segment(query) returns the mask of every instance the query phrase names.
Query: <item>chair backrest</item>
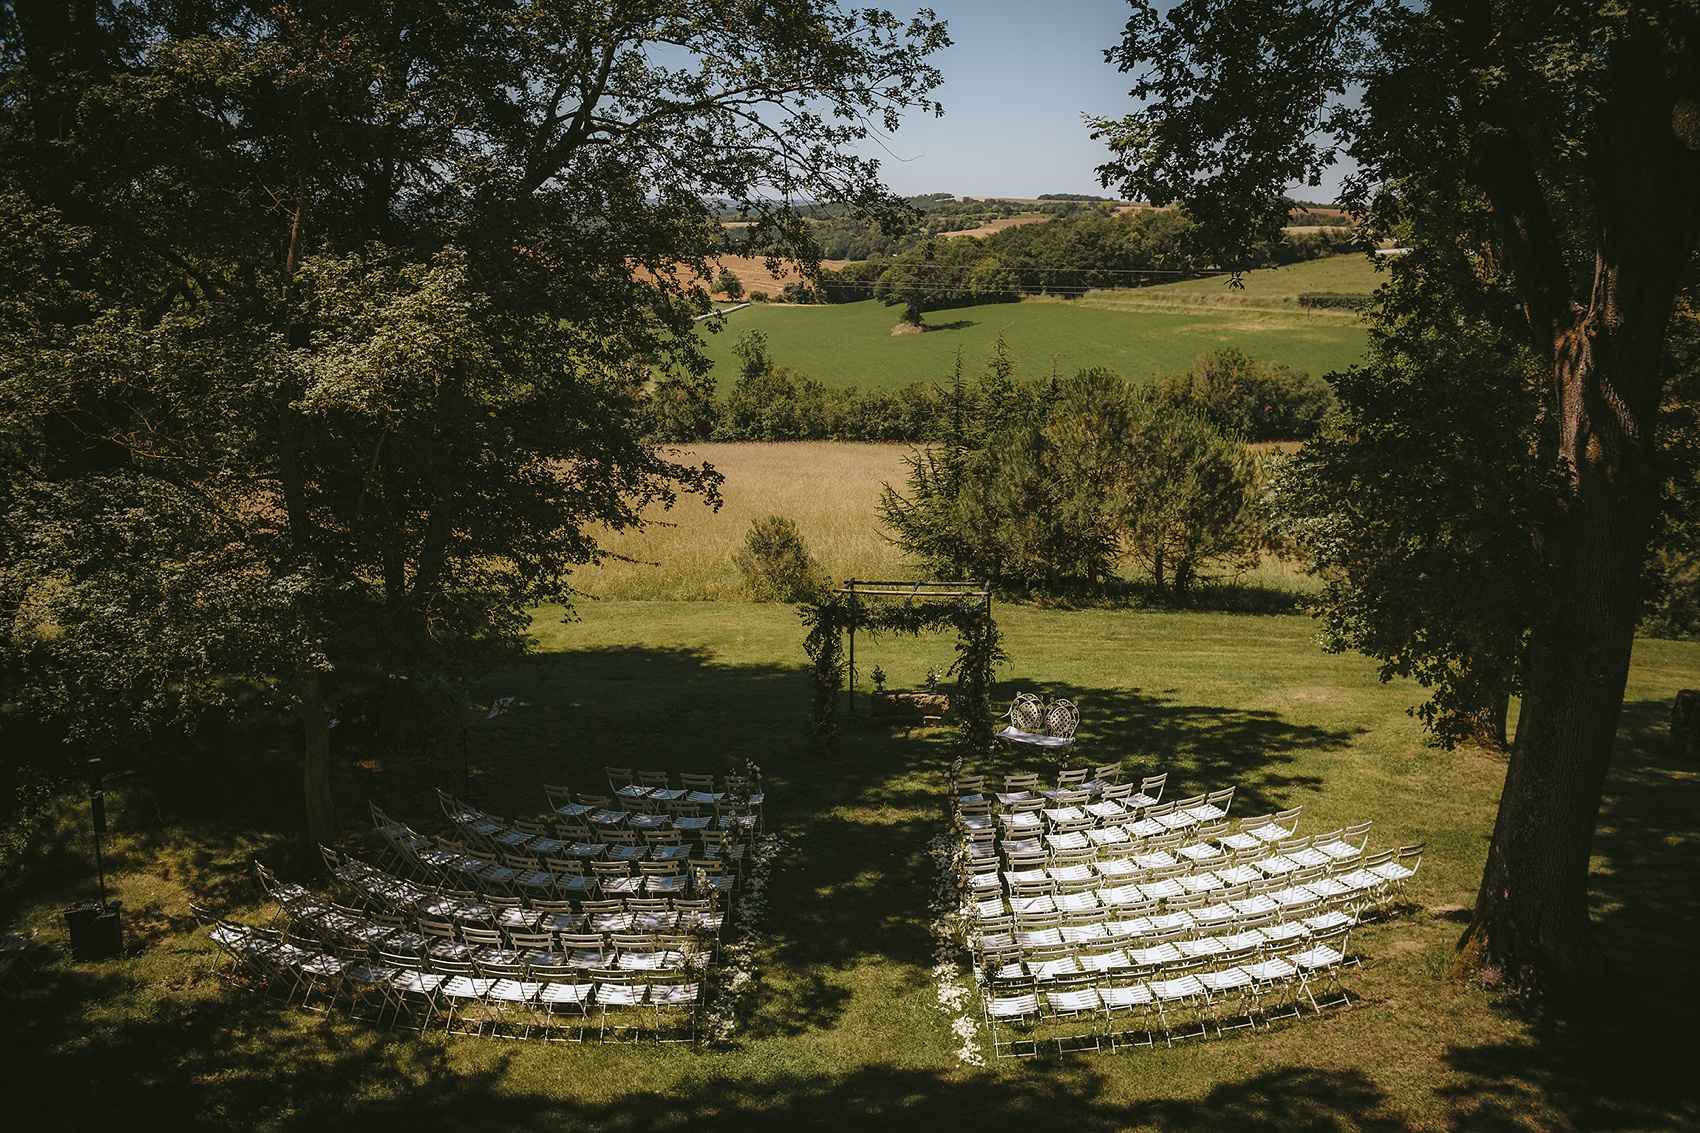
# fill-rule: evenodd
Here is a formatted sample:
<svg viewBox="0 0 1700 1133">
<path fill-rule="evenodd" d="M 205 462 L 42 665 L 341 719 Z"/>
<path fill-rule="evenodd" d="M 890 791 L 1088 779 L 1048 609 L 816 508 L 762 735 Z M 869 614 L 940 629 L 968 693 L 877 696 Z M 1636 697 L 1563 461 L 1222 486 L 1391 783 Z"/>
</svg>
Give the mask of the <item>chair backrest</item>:
<svg viewBox="0 0 1700 1133">
<path fill-rule="evenodd" d="M 950 793 L 954 796 L 983 792 L 986 788 L 986 777 L 982 775 L 971 775 L 969 776 L 959 776 L 950 783 Z"/>
<path fill-rule="evenodd" d="M 632 769 L 627 767 L 617 767 L 605 765 L 603 769 L 611 788 L 615 790 L 622 787 L 630 786 L 634 782 Z"/>
<path fill-rule="evenodd" d="M 1302 805 L 1288 809 L 1277 811 L 1274 815 L 1274 820 L 1277 824 L 1292 830 L 1296 831 L 1297 821 L 1303 809 Z"/>
<path fill-rule="evenodd" d="M 668 788 L 668 775 L 666 771 L 644 770 L 636 770 L 635 775 L 637 784 L 642 786 Z"/>
<path fill-rule="evenodd" d="M 1079 716 L 1077 707 L 1070 701 L 1063 699 L 1058 699 L 1051 702 L 1045 712 L 1045 730 L 1052 736 L 1062 738 L 1070 738 L 1074 736 L 1078 725 Z"/>
<path fill-rule="evenodd" d="M 1081 769 L 1065 770 L 1060 771 L 1058 775 L 1058 790 L 1066 790 L 1085 782 L 1089 773 L 1088 769 L 1082 768 Z"/>
<path fill-rule="evenodd" d="M 1101 798 L 1107 801 L 1118 801 L 1129 797 L 1135 792 L 1135 785 L 1128 783 L 1107 785 L 1101 792 Z"/>
<path fill-rule="evenodd" d="M 455 940 L 457 936 L 457 929 L 455 923 L 421 918 L 418 922 L 418 927 L 421 934 L 426 936 L 449 940 Z"/>
<path fill-rule="evenodd" d="M 1013 773 L 1004 775 L 1003 781 L 1006 792 L 1013 792 L 1021 790 L 1030 790 L 1038 786 L 1039 778 L 1038 773 Z"/>
<path fill-rule="evenodd" d="M 1174 801 L 1173 806 L 1178 810 L 1187 810 L 1201 805 L 1205 802 L 1206 796 L 1202 794 L 1197 795 Z"/>
<path fill-rule="evenodd" d="M 1108 783 L 1118 783 L 1122 768 L 1120 762 L 1109 764 L 1097 765 L 1093 772 L 1093 779 Z"/>
<path fill-rule="evenodd" d="M 689 792 L 693 790 L 707 793 L 714 793 L 714 778 L 712 774 L 680 774 L 681 787 Z"/>
<path fill-rule="evenodd" d="M 1343 831 L 1342 839 L 1348 843 L 1355 844 L 1361 850 L 1366 843 L 1369 831 L 1372 825 L 1372 821 L 1366 821 L 1346 826 Z"/>
<path fill-rule="evenodd" d="M 1274 819 L 1273 814 L 1267 813 L 1261 815 L 1249 816 L 1242 816 L 1239 820 L 1239 831 L 1251 831 L 1272 824 Z"/>
<path fill-rule="evenodd" d="M 1160 801 L 1164 786 L 1166 785 L 1167 772 L 1145 777 L 1141 781 L 1139 793 Z"/>
<path fill-rule="evenodd" d="M 1007 713 L 1012 727 L 1020 731 L 1037 733 L 1043 731 L 1045 723 L 1044 707 L 1038 697 L 1029 693 L 1018 693 Z"/>
</svg>

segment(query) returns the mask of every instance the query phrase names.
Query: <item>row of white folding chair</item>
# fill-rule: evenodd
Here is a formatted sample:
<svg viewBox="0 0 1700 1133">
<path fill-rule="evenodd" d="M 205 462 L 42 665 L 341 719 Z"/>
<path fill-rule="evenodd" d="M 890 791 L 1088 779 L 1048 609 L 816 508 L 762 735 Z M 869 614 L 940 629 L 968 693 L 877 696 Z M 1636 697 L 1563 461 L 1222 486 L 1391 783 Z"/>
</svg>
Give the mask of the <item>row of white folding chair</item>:
<svg viewBox="0 0 1700 1133">
<path fill-rule="evenodd" d="M 595 894 L 577 894 L 570 898 L 545 899 L 536 895 L 520 897 L 428 888 L 411 883 L 345 856 L 338 867 L 339 878 L 367 901 L 404 917 L 443 916 L 446 911 L 450 918 L 530 931 L 547 922 L 554 928 L 576 928 L 593 915 L 604 917 L 623 910 L 632 925 L 639 917 L 659 911 L 681 912 L 688 928 L 717 935 L 723 922 L 717 897 L 650 897 L 627 896 L 609 900 L 597 898 Z M 465 911 L 456 916 L 456 907 Z"/>
<path fill-rule="evenodd" d="M 1350 1000 L 1338 984 L 1338 973 L 1346 961 L 1343 937 L 1318 937 L 1307 949 L 1285 956 L 1266 958 L 1236 957 L 1236 964 L 1177 968 L 1160 977 L 1085 977 L 1041 989 L 1012 988 L 984 995 L 984 1010 L 997 1056 L 1035 1054 L 1042 1043 L 1055 1042 L 1059 1051 L 1100 1048 L 1106 1040 L 1112 1047 L 1153 1045 L 1159 1033 L 1170 1046 L 1178 1038 L 1205 1036 L 1213 1024 L 1219 1036 L 1230 1029 L 1268 1025 L 1275 1019 L 1299 1016 L 1306 1001 L 1315 1012 Z M 1316 998 L 1318 980 L 1324 984 L 1325 1002 Z M 1017 1028 L 1030 1027 L 1024 1039 Z M 1032 1028 L 1048 1026 L 1049 1030 L 1036 1033 Z"/>
<path fill-rule="evenodd" d="M 570 965 L 429 959 L 423 964 L 406 966 L 411 956 L 382 956 L 379 961 L 398 973 L 394 982 L 402 1002 L 413 1000 L 423 1028 L 439 1016 L 448 1034 L 528 1036 L 541 1024 L 548 1033 L 557 1029 L 559 1016 L 565 1016 L 583 1038 L 594 1007 L 599 1013 L 598 1037 L 606 1038 L 611 1028 L 632 1038 L 647 1030 L 663 1042 L 670 1033 L 679 1041 L 693 1041 L 702 982 L 689 971 L 639 971 L 611 968 L 585 969 Z M 653 1018 L 653 1027 L 644 1028 L 644 1018 Z M 675 1030 L 683 1022 L 684 1033 Z"/>
<path fill-rule="evenodd" d="M 578 1008 L 582 1016 L 592 1003 L 601 1007 L 602 1033 L 606 1034 L 610 1009 L 652 1007 L 657 1013 L 657 1037 L 661 1012 L 688 1013 L 694 1038 L 696 1008 L 700 998 L 700 980 L 689 967 L 642 969 L 615 967 L 587 969 L 564 958 L 558 965 L 522 959 L 450 958 L 425 952 L 379 953 L 375 959 L 365 948 L 321 948 L 283 933 L 227 922 L 191 905 L 214 941 L 244 976 L 270 990 L 281 991 L 287 1001 L 326 1011 L 344 1002 L 358 1016 L 363 1006 L 379 1005 L 377 1017 L 400 1015 L 412 1001 L 427 1019 L 440 1014 L 451 1032 L 459 1018 L 462 1033 L 482 1033 L 499 1018 L 477 1015 L 475 1029 L 466 1028 L 472 1006 L 511 1008 L 536 1004 L 552 1015 L 561 1004 Z M 529 1033 L 534 1023 L 528 1019 L 520 1038 Z"/>
<path fill-rule="evenodd" d="M 1122 889 L 1127 886 L 1156 887 L 1156 896 L 1176 896 L 1186 892 L 1206 892 L 1248 883 L 1278 887 L 1293 879 L 1304 881 L 1325 876 L 1352 873 L 1384 862 L 1400 851 L 1385 851 L 1370 859 L 1361 857 L 1361 845 L 1351 846 L 1338 841 L 1339 854 L 1310 849 L 1286 857 L 1267 847 L 1261 851 L 1247 851 L 1212 859 L 1190 859 L 1166 865 L 1147 864 L 1148 868 L 1126 865 L 1120 859 L 1088 860 L 1079 852 L 1059 857 L 1065 864 L 1038 866 L 1038 856 L 1012 857 L 1011 863 L 1037 868 L 1003 871 L 994 885 L 990 869 L 977 863 L 966 882 L 971 895 L 978 900 L 986 900 L 1002 889 L 1014 903 L 1016 898 L 1052 892 L 1073 893 Z"/>
<path fill-rule="evenodd" d="M 436 937 L 463 941 L 471 945 L 524 949 L 546 948 L 552 935 L 562 933 L 581 935 L 592 932 L 608 937 L 617 933 L 648 932 L 675 935 L 694 941 L 717 942 L 721 919 L 711 902 L 691 900 L 632 900 L 583 903 L 579 909 L 528 910 L 535 915 L 524 919 L 471 924 L 419 916 L 416 910 L 380 912 L 300 899 L 281 906 L 294 922 L 321 936 L 394 951 L 417 950 Z"/>
<path fill-rule="evenodd" d="M 505 896 L 526 893 L 542 896 L 582 897 L 635 892 L 660 896 L 710 886 L 725 894 L 737 885 L 738 875 L 727 867 L 732 858 L 721 854 L 724 842 L 692 848 L 704 855 L 658 861 L 617 860 L 608 862 L 550 858 L 547 863 L 528 856 L 471 849 L 440 839 L 392 838 L 397 855 L 415 867 L 411 871 L 438 883 L 469 884 L 479 891 Z M 626 878 L 623 883 L 609 878 Z"/>
<path fill-rule="evenodd" d="M 1098 765 L 1090 769 L 1059 770 L 1056 782 L 1058 789 L 1083 786 L 1089 783 L 1110 786 L 1119 785 L 1123 769 L 1120 763 Z M 954 802 L 977 795 L 984 796 L 994 791 L 994 782 L 991 777 L 981 774 L 959 775 L 947 784 L 949 794 Z M 1004 774 L 1001 781 L 1006 793 L 1022 790 L 1037 793 L 1040 788 L 1040 775 L 1034 771 Z M 1159 792 L 1166 775 L 1145 778 L 1144 783 L 1155 783 Z"/>
<path fill-rule="evenodd" d="M 1130 882 L 1118 877 L 1065 887 L 1048 876 L 1022 881 L 1016 892 L 1006 895 L 992 888 L 978 893 L 972 885 L 975 920 L 1028 911 L 1049 912 L 1044 898 L 1050 897 L 1052 906 L 1079 911 L 1101 906 L 1121 907 L 1153 900 L 1169 902 L 1196 901 L 1202 904 L 1240 890 L 1247 896 L 1315 883 L 1330 891 L 1323 896 L 1339 896 L 1351 890 L 1362 899 L 1378 895 L 1372 891 L 1388 883 L 1386 878 L 1376 878 L 1373 886 L 1349 883 L 1344 878 L 1364 873 L 1364 864 L 1347 860 L 1328 866 L 1309 866 L 1267 876 L 1260 874 L 1254 878 L 1235 872 L 1209 868 L 1181 869 L 1157 874 L 1142 882 Z M 1390 862 L 1394 851 L 1384 851 Z"/>
<path fill-rule="evenodd" d="M 1277 909 L 1213 907 L 1196 916 L 1186 912 L 1082 923 L 1045 923 L 1030 921 L 995 926 L 970 940 L 971 953 L 978 959 L 988 954 L 1006 954 L 1012 950 L 1026 957 L 1060 949 L 1077 956 L 1114 949 L 1148 950 L 1169 945 L 1187 957 L 1219 951 L 1226 941 L 1271 944 L 1356 923 L 1360 920 L 1351 910 L 1314 900 Z"/>
</svg>

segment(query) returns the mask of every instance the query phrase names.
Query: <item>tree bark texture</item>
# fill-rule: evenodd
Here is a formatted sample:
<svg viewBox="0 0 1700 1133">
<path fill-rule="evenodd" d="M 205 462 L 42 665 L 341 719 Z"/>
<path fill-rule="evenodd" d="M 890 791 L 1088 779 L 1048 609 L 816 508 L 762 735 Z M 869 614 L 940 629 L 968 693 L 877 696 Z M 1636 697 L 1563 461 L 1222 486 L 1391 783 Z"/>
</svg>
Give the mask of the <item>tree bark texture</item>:
<svg viewBox="0 0 1700 1133">
<path fill-rule="evenodd" d="M 1673 125 L 1694 98 L 1697 62 L 1688 39 L 1642 27 L 1611 46 L 1587 179 L 1594 215 L 1592 292 L 1580 296 L 1573 287 L 1547 199 L 1520 139 L 1515 112 L 1489 99 L 1475 165 L 1511 262 L 1533 339 L 1552 365 L 1558 466 L 1565 480 L 1557 521 L 1542 536 L 1554 588 L 1544 616 L 1532 626 L 1524 660 L 1522 709 L 1472 923 L 1460 941 L 1459 971 L 1500 977 L 1527 994 L 1585 991 L 1604 965 L 1590 930 L 1587 881 L 1592 842 L 1618 724 L 1638 616 L 1640 574 L 1660 489 L 1654 432 L 1662 392 L 1662 349 L 1672 305 L 1695 247 L 1700 213 L 1700 152 Z M 1487 6 L 1476 5 L 1475 35 L 1491 30 Z"/>
<path fill-rule="evenodd" d="M 330 744 L 327 707 L 321 675 L 317 670 L 309 670 L 300 678 L 298 694 L 299 711 L 304 731 L 303 764 L 305 804 L 309 845 L 330 845 L 334 841 L 336 830 L 334 806 L 330 783 Z"/>
</svg>

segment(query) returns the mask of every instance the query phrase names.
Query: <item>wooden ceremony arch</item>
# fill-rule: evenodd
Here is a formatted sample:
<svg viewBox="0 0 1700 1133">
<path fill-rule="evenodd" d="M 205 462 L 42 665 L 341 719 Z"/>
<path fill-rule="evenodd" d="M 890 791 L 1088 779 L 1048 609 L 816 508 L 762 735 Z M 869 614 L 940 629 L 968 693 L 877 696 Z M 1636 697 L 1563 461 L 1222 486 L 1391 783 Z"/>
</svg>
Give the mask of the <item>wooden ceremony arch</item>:
<svg viewBox="0 0 1700 1133">
<path fill-rule="evenodd" d="M 989 695 L 993 669 L 1007 658 L 991 611 L 991 582 L 873 581 L 851 579 L 800 611 L 808 630 L 804 645 L 813 665 L 815 684 L 812 712 L 817 738 L 829 746 L 837 734 L 839 694 L 849 673 L 852 711 L 854 702 L 854 650 L 857 631 L 873 637 L 886 631 L 913 635 L 953 628 L 957 631 L 956 658 L 948 671 L 957 677 L 958 745 L 966 751 L 984 751 L 990 746 L 993 731 Z M 848 638 L 848 659 L 843 653 Z"/>
</svg>

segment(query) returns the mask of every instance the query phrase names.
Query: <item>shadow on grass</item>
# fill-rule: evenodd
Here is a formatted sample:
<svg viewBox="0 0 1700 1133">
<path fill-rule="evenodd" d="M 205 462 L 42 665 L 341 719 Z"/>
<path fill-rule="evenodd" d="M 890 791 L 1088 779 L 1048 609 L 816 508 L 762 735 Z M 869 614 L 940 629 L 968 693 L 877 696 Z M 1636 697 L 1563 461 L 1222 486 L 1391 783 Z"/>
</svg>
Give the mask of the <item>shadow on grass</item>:
<svg viewBox="0 0 1700 1133">
<path fill-rule="evenodd" d="M 540 1048 L 535 1044 L 425 1040 L 278 1006 L 213 981 L 204 941 L 158 929 L 145 956 L 107 965 L 48 964 L 0 1021 L 0 1056 L 20 1129 L 88 1128 L 91 1114 L 145 1114 L 178 1129 L 600 1129 L 613 1130 L 853 1128 L 1116 1129 L 1364 1130 L 1393 1133 L 1434 1123 L 1399 1112 L 1368 1073 L 1286 1065 L 1205 1087 L 1155 1085 L 1156 1097 L 1128 1101 L 1118 1079 L 1139 1056 L 1070 1059 L 982 1072 L 914 1068 L 879 1050 L 849 1071 L 773 1055 L 760 1043 L 839 1028 L 857 990 L 853 967 L 872 957 L 895 982 L 924 986 L 932 952 L 925 915 L 932 874 L 923 846 L 943 826 L 942 785 L 950 755 L 941 730 L 894 735 L 851 717 L 837 754 L 821 756 L 808 737 L 804 666 L 719 664 L 708 650 L 636 648 L 536 655 L 492 677 L 478 697 L 516 696 L 510 717 L 469 723 L 467 751 L 482 806 L 518 818 L 541 810 L 543 781 L 603 789 L 603 764 L 722 772 L 755 755 L 770 787 L 769 825 L 793 843 L 772 880 L 767 952 L 742 1054 Z M 1528 1042 L 1454 1046 L 1441 1100 L 1458 1130 L 1528 1129 L 1532 1113 L 1588 1128 L 1671 1127 L 1673 1115 L 1696 1113 L 1693 1075 L 1678 1037 L 1700 992 L 1693 986 L 1700 915 L 1693 827 L 1700 777 L 1663 747 L 1663 704 L 1629 704 L 1599 840 L 1599 939 L 1621 965 L 1609 1005 L 1590 1014 L 1533 1019 Z M 1317 781 L 1293 769 L 1304 753 L 1346 747 L 1351 733 L 1295 724 L 1274 712 L 1184 704 L 1171 696 L 1123 689 L 1070 689 L 1089 709 L 1079 763 L 1124 761 L 1128 775 L 1167 769 L 1174 794 L 1237 783 L 1235 815 L 1276 808 Z M 299 794 L 290 746 L 259 744 L 200 760 L 154 766 L 126 797 L 135 855 L 158 848 L 171 874 L 200 896 L 241 894 L 249 852 L 285 853 L 279 793 Z M 337 793 L 350 834 L 361 824 L 366 791 L 398 816 L 440 830 L 433 789 L 460 784 L 460 751 L 394 755 L 351 747 L 339 753 Z M 1002 752 L 970 771 L 1049 770 L 1027 753 Z"/>
<path fill-rule="evenodd" d="M 1531 1096 L 1571 1118 L 1572 1127 L 1605 1130 L 1700 1126 L 1700 1079 L 1695 1073 L 1697 1047 L 1691 1037 L 1694 1005 L 1700 1002 L 1700 887 L 1691 882 L 1700 872 L 1700 839 L 1693 820 L 1700 807 L 1700 769 L 1681 760 L 1667 735 L 1667 702 L 1626 702 L 1594 847 L 1594 936 L 1611 968 L 1608 979 L 1593 1002 L 1531 1014 L 1529 1042 L 1452 1048 L 1447 1061 L 1465 1077 L 1461 1085 L 1445 1092 L 1457 1108 L 1456 1127 L 1478 1133 L 1526 1129 Z"/>
<path fill-rule="evenodd" d="M 782 1133 L 797 1129 L 975 1129 L 991 1133 L 1059 1129 L 1096 1133 L 1133 1129 L 1231 1129 L 1259 1133 L 1346 1130 L 1404 1133 L 1413 1126 L 1388 1108 L 1387 1095 L 1360 1072 L 1285 1067 L 1214 1087 L 1201 1097 L 1124 1100 L 1111 1094 L 1114 1061 L 1091 1059 L 1039 1063 L 1004 1073 L 900 1067 L 884 1061 L 845 1073 L 826 1067 L 729 1074 L 710 1056 L 680 1055 L 697 1065 L 662 1091 L 625 1084 L 648 1077 L 639 1067 L 662 1052 L 627 1049 L 540 1050 L 536 1045 L 386 1034 L 255 999 L 242 989 L 213 984 L 182 988 L 151 1014 L 104 1028 L 89 1026 L 74 1008 L 81 1002 L 122 996 L 125 977 L 109 971 L 61 971 L 25 1025 L 0 1035 L 10 1079 L 29 1088 L 8 1090 L 8 1118 L 31 1130 L 84 1130 L 122 1114 L 128 1124 L 184 1130 L 355 1128 L 368 1131 L 567 1129 L 609 1131 L 730 1130 Z M 563 1073 L 595 1085 L 562 1098 L 547 1085 Z M 75 1047 L 75 1057 L 42 1053 Z"/>
</svg>

